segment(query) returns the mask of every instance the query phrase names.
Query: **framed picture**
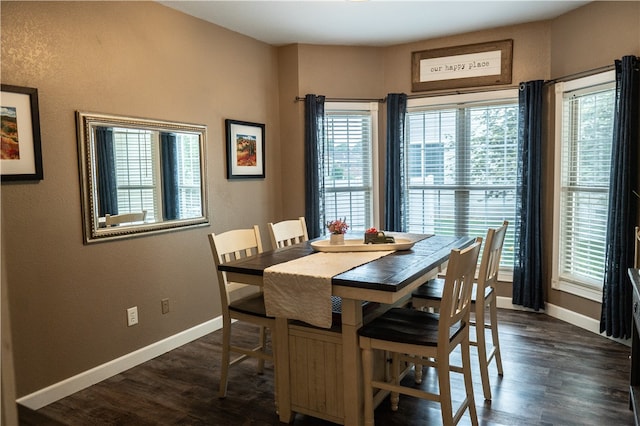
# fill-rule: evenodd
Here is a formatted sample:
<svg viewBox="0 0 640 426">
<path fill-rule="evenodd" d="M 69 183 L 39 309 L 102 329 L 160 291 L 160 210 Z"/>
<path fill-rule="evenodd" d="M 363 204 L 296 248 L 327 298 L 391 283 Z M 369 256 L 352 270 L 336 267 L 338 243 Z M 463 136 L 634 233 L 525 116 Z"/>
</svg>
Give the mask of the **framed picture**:
<svg viewBox="0 0 640 426">
<path fill-rule="evenodd" d="M 1 133 L 0 163 L 1 181 L 33 180 L 43 180 L 38 98 L 37 89 L 33 88 L 13 86 L 1 84 L 0 109 Z"/>
<path fill-rule="evenodd" d="M 225 121 L 226 127 L 227 149 L 227 179 L 261 178 L 265 178 L 265 125 L 261 124 L 227 119 Z"/>
<path fill-rule="evenodd" d="M 498 41 L 412 52 L 412 91 L 420 91 L 450 89 L 506 84 L 510 84 L 512 79 L 512 61 L 513 39 Z"/>
</svg>

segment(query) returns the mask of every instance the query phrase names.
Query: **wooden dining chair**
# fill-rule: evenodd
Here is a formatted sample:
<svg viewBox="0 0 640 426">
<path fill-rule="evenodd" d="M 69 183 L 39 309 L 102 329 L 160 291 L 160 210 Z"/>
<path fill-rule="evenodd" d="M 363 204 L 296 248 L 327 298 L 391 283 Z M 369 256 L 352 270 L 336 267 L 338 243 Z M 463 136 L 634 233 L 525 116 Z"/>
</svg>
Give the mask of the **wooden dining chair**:
<svg viewBox="0 0 640 426">
<path fill-rule="evenodd" d="M 475 340 L 471 339 L 470 344 L 477 347 L 479 366 L 485 400 L 491 400 L 491 390 L 488 371 L 490 363 L 495 360 L 499 376 L 503 376 L 503 370 L 498 331 L 496 290 L 500 261 L 506 233 L 509 221 L 504 221 L 500 227 L 488 229 L 481 258 L 478 276 L 474 285 L 471 298 L 473 317 L 471 323 L 475 328 Z M 425 283 L 412 293 L 412 304 L 415 309 L 438 309 L 442 303 L 444 283 L 442 279 L 436 278 Z M 492 347 L 488 348 L 485 330 L 490 330 L 492 338 Z M 416 381 L 420 384 L 422 370 L 420 366 L 416 366 Z M 486 316 L 487 307 L 489 314 L 488 322 Z"/>
<path fill-rule="evenodd" d="M 223 343 L 219 397 L 226 397 L 229 368 L 234 365 L 251 357 L 258 359 L 258 372 L 262 374 L 265 360 L 273 363 L 275 370 L 274 353 L 265 351 L 266 341 L 266 328 L 271 330 L 272 347 L 275 347 L 275 319 L 266 315 L 263 293 L 259 287 L 228 281 L 225 272 L 219 270 L 218 266 L 232 260 L 254 255 L 263 252 L 259 229 L 257 225 L 250 229 L 243 229 L 231 230 L 220 234 L 210 233 L 209 239 L 217 274 L 221 300 L 223 323 Z M 231 343 L 232 320 L 243 321 L 259 327 L 259 343 L 257 347 L 250 348 L 233 345 Z M 230 360 L 232 352 L 240 354 L 236 359 Z"/>
<path fill-rule="evenodd" d="M 478 424 L 472 384 L 469 342 L 469 321 L 472 287 L 482 238 L 477 238 L 473 244 L 462 250 L 455 249 L 451 252 L 443 289 L 441 308 L 439 314 L 408 308 L 393 308 L 362 327 L 359 331 L 359 342 L 362 354 L 364 385 L 364 415 L 365 425 L 373 426 L 374 406 L 381 401 L 385 394 L 379 391 L 374 397 L 374 388 L 391 392 L 391 409 L 397 411 L 399 401 L 398 394 L 404 394 L 433 401 L 440 402 L 442 419 L 445 426 L 457 424 L 468 408 L 472 424 Z M 427 360 L 438 370 L 438 392 L 431 392 L 416 388 L 401 385 L 400 363 L 409 359 L 416 364 Z M 373 379 L 373 350 L 390 352 L 392 357 L 392 370 L 389 381 L 377 381 Z M 464 377 L 466 396 L 454 414 L 451 396 L 450 371 L 462 373 Z M 462 368 L 450 365 L 450 354 L 459 347 L 462 355 Z"/>
<path fill-rule="evenodd" d="M 139 222 L 143 222 L 146 217 L 147 212 L 148 211 L 144 210 L 140 212 L 127 213 L 115 215 L 105 214 L 105 226 L 109 227 L 110 226 L 128 223 Z"/>
<path fill-rule="evenodd" d="M 302 242 L 308 241 L 308 236 L 306 222 L 304 217 L 299 217 L 298 219 L 286 220 L 276 223 L 268 223 L 268 228 L 273 249 L 281 248 Z"/>
</svg>

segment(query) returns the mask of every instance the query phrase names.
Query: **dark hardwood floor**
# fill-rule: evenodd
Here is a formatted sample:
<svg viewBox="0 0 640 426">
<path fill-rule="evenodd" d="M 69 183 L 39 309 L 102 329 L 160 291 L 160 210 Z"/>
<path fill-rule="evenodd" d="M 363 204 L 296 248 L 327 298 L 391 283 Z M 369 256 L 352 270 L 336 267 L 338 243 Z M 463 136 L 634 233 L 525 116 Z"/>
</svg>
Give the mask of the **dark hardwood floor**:
<svg viewBox="0 0 640 426">
<path fill-rule="evenodd" d="M 633 425 L 633 417 L 628 405 L 629 361 L 630 348 L 544 314 L 500 309 L 499 318 L 505 377 L 499 378 L 493 364 L 491 370 L 493 401 L 483 401 L 478 369 L 474 363 L 474 387 L 480 425 Z M 269 365 L 263 375 L 256 375 L 253 359 L 231 369 L 227 399 L 217 398 L 220 358 L 219 342 L 222 334 L 218 331 L 197 340 L 34 412 L 20 406 L 19 412 L 21 425 L 259 425 L 279 424 L 273 402 L 273 369 Z M 401 395 L 400 408 L 396 413 L 390 410 L 388 400 L 383 402 L 376 411 L 376 425 L 436 425 L 441 423 L 438 404 Z M 318 426 L 332 423 L 297 414 L 292 424 Z M 463 398 L 462 380 L 453 374 L 454 399 Z M 435 374 L 427 370 L 422 387 L 435 386 Z M 238 332 L 251 329 L 235 326 Z M 464 417 L 461 424 L 468 424 L 468 416 Z M 404 379 L 413 381 L 411 374 Z"/>
</svg>

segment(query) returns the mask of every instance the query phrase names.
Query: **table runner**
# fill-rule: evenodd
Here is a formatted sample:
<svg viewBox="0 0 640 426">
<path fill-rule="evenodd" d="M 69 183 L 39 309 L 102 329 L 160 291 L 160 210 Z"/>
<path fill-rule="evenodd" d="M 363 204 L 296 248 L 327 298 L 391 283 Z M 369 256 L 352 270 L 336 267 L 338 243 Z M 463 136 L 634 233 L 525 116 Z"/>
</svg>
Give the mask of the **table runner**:
<svg viewBox="0 0 640 426">
<path fill-rule="evenodd" d="M 266 312 L 268 316 L 300 320 L 319 327 L 330 328 L 332 324 L 331 281 L 332 277 L 341 273 L 389 254 L 394 251 L 372 251 L 370 252 L 320 252 L 287 262 L 275 265 L 264 270 L 264 293 Z"/>
</svg>

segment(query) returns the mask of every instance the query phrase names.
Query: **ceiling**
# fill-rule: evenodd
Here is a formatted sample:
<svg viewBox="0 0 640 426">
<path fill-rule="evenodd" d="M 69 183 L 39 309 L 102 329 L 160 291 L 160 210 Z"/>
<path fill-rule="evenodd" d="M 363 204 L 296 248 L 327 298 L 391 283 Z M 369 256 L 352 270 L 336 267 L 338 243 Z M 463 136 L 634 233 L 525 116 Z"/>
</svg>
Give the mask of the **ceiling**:
<svg viewBox="0 0 640 426">
<path fill-rule="evenodd" d="M 420 0 L 406 1 L 380 0 L 359 1 L 333 0 L 314 1 L 310 0 L 286 1 L 203 1 L 159 1 L 159 3 L 269 44 L 277 46 L 294 43 L 336 45 L 387 46 L 480 30 L 553 18 L 590 2 L 567 0 L 543 1 L 535 0 L 469 1 L 451 1 Z"/>
</svg>

